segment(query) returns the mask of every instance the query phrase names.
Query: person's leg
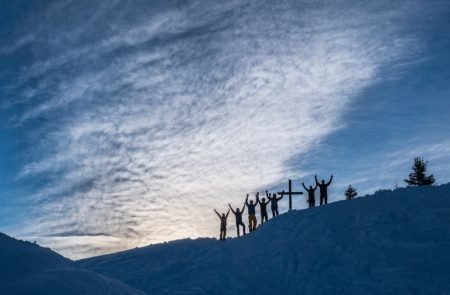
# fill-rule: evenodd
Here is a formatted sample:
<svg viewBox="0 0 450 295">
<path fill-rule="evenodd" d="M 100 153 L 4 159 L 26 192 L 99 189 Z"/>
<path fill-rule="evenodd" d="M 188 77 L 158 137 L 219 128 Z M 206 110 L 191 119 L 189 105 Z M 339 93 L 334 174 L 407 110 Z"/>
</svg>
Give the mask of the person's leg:
<svg viewBox="0 0 450 295">
<path fill-rule="evenodd" d="M 239 225 L 240 224 L 236 223 L 237 235 L 237 237 L 240 237 L 240 230 Z"/>
<path fill-rule="evenodd" d="M 249 232 L 252 232 L 252 226 L 253 220 L 252 222 L 252 217 L 250 214 L 248 218 L 249 224 Z"/>
<path fill-rule="evenodd" d="M 243 228 L 243 234 L 246 235 L 246 228 L 244 223 L 242 221 L 241 224 Z"/>
<path fill-rule="evenodd" d="M 226 229 L 225 227 L 223 234 L 223 238 L 225 241 L 226 237 Z"/>
<path fill-rule="evenodd" d="M 261 224 L 265 223 L 264 222 L 264 214 L 265 213 L 261 212 Z"/>
<path fill-rule="evenodd" d="M 273 208 L 271 208 L 272 213 L 272 217 L 275 217 L 275 209 Z"/>
<path fill-rule="evenodd" d="M 275 209 L 275 213 L 276 215 L 274 216 L 278 216 L 279 215 L 278 208 Z"/>
<path fill-rule="evenodd" d="M 253 222 L 254 220 L 253 226 L 253 230 L 255 230 L 257 225 L 257 219 L 255 214 L 253 220 L 254 218 Z"/>
</svg>

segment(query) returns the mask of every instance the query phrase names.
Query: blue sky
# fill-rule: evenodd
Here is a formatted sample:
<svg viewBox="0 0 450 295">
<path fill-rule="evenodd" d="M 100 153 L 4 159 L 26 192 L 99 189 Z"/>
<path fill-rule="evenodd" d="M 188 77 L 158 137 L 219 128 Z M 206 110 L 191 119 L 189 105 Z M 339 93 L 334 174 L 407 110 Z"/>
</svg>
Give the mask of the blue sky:
<svg viewBox="0 0 450 295">
<path fill-rule="evenodd" d="M 315 173 L 324 178 L 334 173 L 335 180 L 331 189 L 331 200 L 341 200 L 346 185 L 353 184 L 362 194 L 403 184 L 415 156 L 424 156 L 440 184 L 449 182 L 450 142 L 448 127 L 450 122 L 450 6 L 447 1 L 379 1 L 370 5 L 363 1 L 286 1 L 274 3 L 267 1 L 115 1 L 93 3 L 89 1 L 16 1 L 1 4 L 0 17 L 0 77 L 0 230 L 14 236 L 37 241 L 74 259 L 177 238 L 217 235 L 217 221 L 212 209 L 225 210 L 227 204 L 241 205 L 245 194 L 268 189 L 284 189 L 288 178 L 294 179 L 294 188 L 300 189 L 300 182 L 311 183 Z M 301 197 L 294 200 L 294 208 L 304 208 L 307 202 Z"/>
</svg>

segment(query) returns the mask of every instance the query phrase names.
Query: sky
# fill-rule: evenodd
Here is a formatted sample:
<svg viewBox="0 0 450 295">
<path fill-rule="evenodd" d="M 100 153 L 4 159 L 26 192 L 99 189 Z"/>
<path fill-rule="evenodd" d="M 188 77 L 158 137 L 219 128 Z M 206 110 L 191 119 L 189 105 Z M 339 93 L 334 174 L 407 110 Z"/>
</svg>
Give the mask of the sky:
<svg viewBox="0 0 450 295">
<path fill-rule="evenodd" d="M 335 175 L 330 190 L 330 201 L 342 200 L 349 183 L 357 188 L 360 195 L 405 185 L 403 180 L 410 172 L 414 157 L 419 156 L 429 161 L 428 168 L 440 184 L 450 182 L 450 82 L 450 3 L 446 1 L 312 1 L 234 1 L 22 1 L 0 3 L 0 196 L 0 231 L 18 238 L 33 240 L 71 258 L 77 259 L 175 239 L 217 236 L 220 222 L 212 210 L 226 211 L 228 203 L 241 207 L 247 193 L 287 190 L 287 180 L 292 178 L 294 190 L 313 183 L 315 173 L 321 180 Z M 296 196 L 293 201 L 294 209 L 304 209 L 307 205 L 305 196 Z M 287 211 L 287 200 L 282 199 L 280 212 Z M 234 236 L 232 217 L 229 221 L 229 235 Z"/>
</svg>

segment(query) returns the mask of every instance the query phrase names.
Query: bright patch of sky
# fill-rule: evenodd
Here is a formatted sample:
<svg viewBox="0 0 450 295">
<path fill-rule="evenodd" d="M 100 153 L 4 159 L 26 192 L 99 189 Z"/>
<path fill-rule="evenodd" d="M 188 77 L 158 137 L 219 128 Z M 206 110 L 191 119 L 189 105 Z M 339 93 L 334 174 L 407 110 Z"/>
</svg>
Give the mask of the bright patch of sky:
<svg viewBox="0 0 450 295">
<path fill-rule="evenodd" d="M 294 179 L 294 189 L 300 189 L 301 181 L 311 185 L 315 172 L 322 178 L 335 177 L 330 196 L 332 201 L 342 199 L 345 186 L 353 184 L 361 194 L 400 185 L 409 172 L 414 156 L 421 156 L 430 161 L 429 167 L 441 184 L 449 181 L 450 143 L 448 128 L 450 121 L 450 6 L 447 1 L 378 1 L 369 5 L 366 1 L 113 1 L 94 3 L 90 1 L 16 1 L 1 4 L 0 21 L 0 65 L 0 230 L 17 237 L 35 240 L 75 259 L 171 239 L 217 235 L 218 223 L 212 208 L 225 211 L 228 203 L 241 207 L 246 193 L 286 189 L 288 177 Z M 305 197 L 294 197 L 294 208 L 306 208 Z"/>
</svg>

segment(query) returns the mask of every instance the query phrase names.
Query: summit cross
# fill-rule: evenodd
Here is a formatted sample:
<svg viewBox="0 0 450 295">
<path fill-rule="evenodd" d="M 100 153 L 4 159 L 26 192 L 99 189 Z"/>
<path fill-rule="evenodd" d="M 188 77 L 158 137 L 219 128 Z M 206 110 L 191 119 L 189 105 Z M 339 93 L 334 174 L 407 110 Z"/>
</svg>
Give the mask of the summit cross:
<svg viewBox="0 0 450 295">
<path fill-rule="evenodd" d="M 289 211 L 292 210 L 292 196 L 295 195 L 303 195 L 303 192 L 293 192 L 292 189 L 292 183 L 291 179 L 289 179 L 288 188 L 289 188 L 288 192 L 283 191 L 277 193 L 283 196 L 286 194 L 287 195 L 289 195 Z"/>
</svg>

